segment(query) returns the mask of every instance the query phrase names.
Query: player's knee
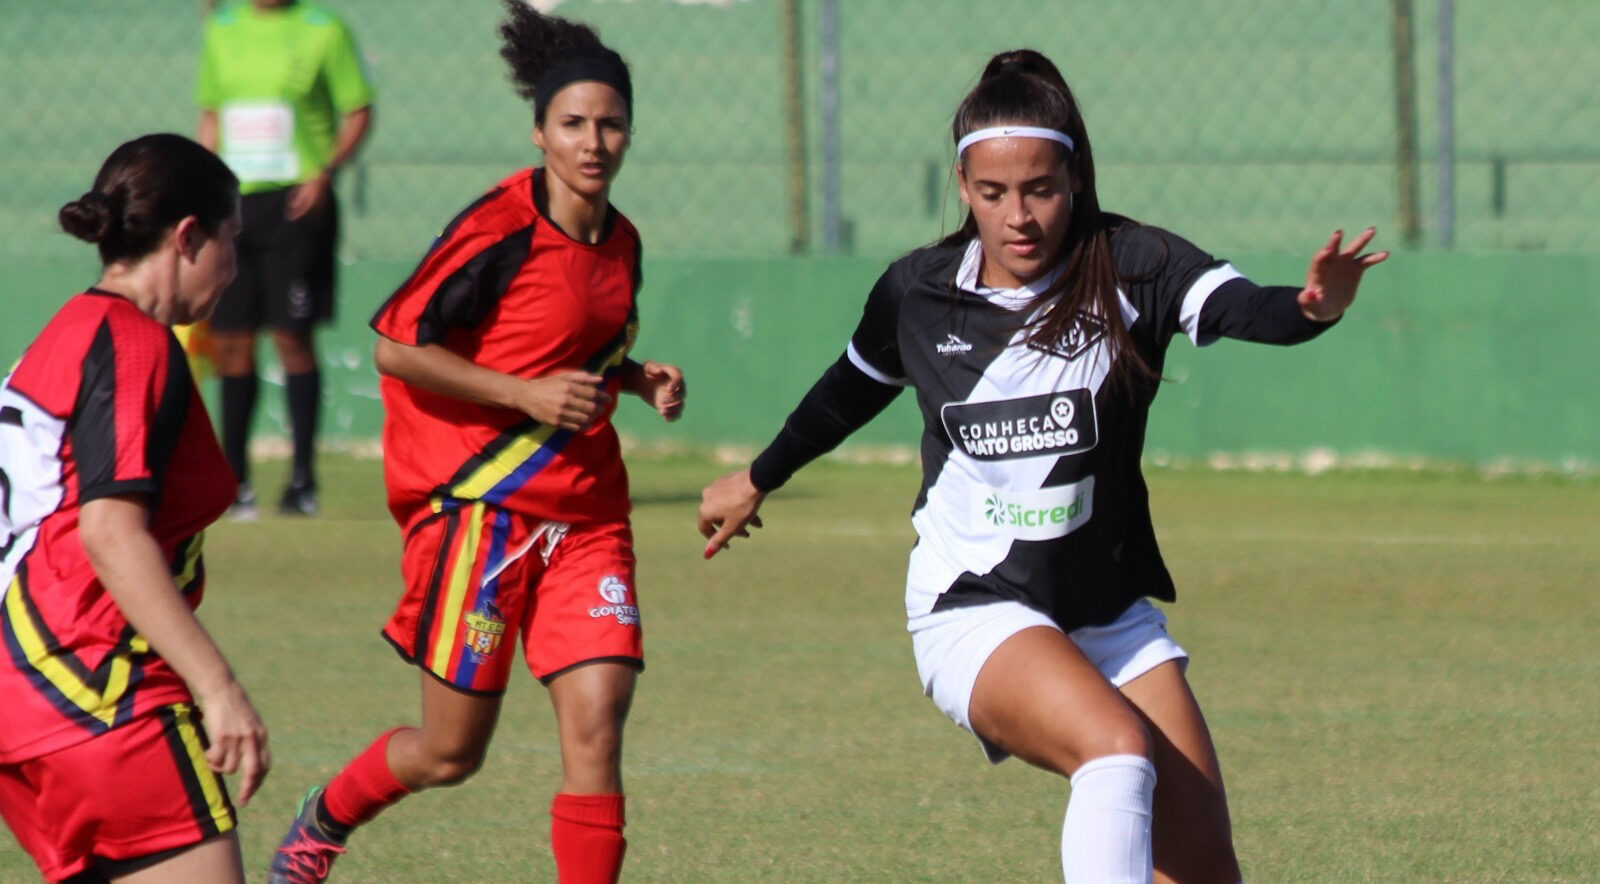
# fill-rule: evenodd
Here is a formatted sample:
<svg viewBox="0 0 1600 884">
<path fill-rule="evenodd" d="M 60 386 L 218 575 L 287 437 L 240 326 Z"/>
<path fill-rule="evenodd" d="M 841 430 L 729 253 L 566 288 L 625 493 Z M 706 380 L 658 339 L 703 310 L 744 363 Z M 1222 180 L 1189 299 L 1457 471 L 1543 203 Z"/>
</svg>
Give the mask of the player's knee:
<svg viewBox="0 0 1600 884">
<path fill-rule="evenodd" d="M 483 747 L 464 747 L 458 749 L 430 752 L 423 767 L 423 772 L 429 786 L 450 786 L 463 782 L 482 768 L 486 753 Z"/>
<path fill-rule="evenodd" d="M 564 739 L 564 752 L 577 762 L 598 765 L 609 765 L 620 759 L 622 743 L 622 726 L 620 722 L 610 721 L 595 721 L 591 726 L 571 728 Z"/>
<path fill-rule="evenodd" d="M 1113 728 L 1106 738 L 1108 751 L 1099 754 L 1133 755 L 1151 759 L 1153 755 L 1153 742 L 1147 726 L 1141 720 L 1134 720 Z"/>
<path fill-rule="evenodd" d="M 1111 723 L 1094 731 L 1078 745 L 1063 753 L 1063 761 L 1058 772 L 1069 777 L 1078 767 L 1097 758 L 1112 756 L 1134 756 L 1148 759 L 1152 757 L 1152 739 L 1144 723 L 1135 717 L 1126 721 Z"/>
</svg>

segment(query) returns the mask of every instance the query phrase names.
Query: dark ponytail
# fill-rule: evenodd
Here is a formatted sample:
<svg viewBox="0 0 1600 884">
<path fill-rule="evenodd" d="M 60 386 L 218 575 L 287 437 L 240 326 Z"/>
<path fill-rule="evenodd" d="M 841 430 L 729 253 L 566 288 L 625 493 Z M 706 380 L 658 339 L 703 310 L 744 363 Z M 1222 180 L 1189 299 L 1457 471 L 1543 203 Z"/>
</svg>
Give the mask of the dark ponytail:
<svg viewBox="0 0 1600 884">
<path fill-rule="evenodd" d="M 154 251 L 171 227 L 184 218 L 194 215 L 207 235 L 216 235 L 224 222 L 235 214 L 238 197 L 238 179 L 216 155 L 187 137 L 166 133 L 147 135 L 120 145 L 105 161 L 88 193 L 62 206 L 57 217 L 63 230 L 76 238 L 96 244 L 103 264 L 139 259 Z"/>
<path fill-rule="evenodd" d="M 1073 140 L 1073 149 L 1058 145 L 1078 192 L 1074 193 L 1067 236 L 1063 244 L 1064 270 L 1058 280 L 1029 305 L 1030 309 L 1047 306 L 1029 334 L 1028 341 L 1048 349 L 1070 337 L 1080 313 L 1089 313 L 1104 323 L 1112 352 L 1111 380 L 1115 383 L 1159 378 L 1138 352 L 1123 321 L 1118 295 L 1118 272 L 1110 249 L 1109 232 L 1122 219 L 1103 214 L 1099 205 L 1091 145 L 1077 101 L 1058 69 L 1046 56 L 1029 48 L 997 53 L 986 66 L 980 80 L 959 105 L 951 127 L 954 142 L 979 129 L 1005 124 L 1037 126 L 1063 132 Z M 976 220 L 969 210 L 961 228 L 940 242 L 947 245 L 968 242 L 977 235 Z"/>
<path fill-rule="evenodd" d="M 520 96 L 534 103 L 536 124 L 543 124 L 548 101 L 564 86 L 579 80 L 595 80 L 613 86 L 632 112 L 631 78 L 626 62 L 618 53 L 602 44 L 596 32 L 586 25 L 541 13 L 523 0 L 505 0 L 507 16 L 499 28 L 502 44 L 500 54 L 510 67 L 510 77 Z"/>
</svg>

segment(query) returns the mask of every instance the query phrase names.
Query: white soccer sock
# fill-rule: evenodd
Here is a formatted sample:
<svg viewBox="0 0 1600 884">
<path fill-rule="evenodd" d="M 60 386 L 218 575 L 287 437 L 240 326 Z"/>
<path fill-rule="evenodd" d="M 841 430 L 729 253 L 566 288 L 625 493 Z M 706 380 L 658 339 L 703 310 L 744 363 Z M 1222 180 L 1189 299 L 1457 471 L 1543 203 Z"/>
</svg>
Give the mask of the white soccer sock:
<svg viewBox="0 0 1600 884">
<path fill-rule="evenodd" d="M 1153 877 L 1151 830 L 1153 796 L 1157 771 L 1149 760 L 1139 755 L 1113 755 L 1092 759 L 1078 768 L 1071 777 L 1071 793 L 1064 820 L 1062 838 L 1062 861 L 1066 884 L 1151 884 Z"/>
</svg>

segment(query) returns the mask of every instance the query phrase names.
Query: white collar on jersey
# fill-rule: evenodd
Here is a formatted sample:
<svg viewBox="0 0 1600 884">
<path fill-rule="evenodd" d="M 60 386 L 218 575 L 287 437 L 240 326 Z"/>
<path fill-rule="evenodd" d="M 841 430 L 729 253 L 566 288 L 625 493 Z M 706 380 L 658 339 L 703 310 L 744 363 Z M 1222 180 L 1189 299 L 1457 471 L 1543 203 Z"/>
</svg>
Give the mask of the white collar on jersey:
<svg viewBox="0 0 1600 884">
<path fill-rule="evenodd" d="M 982 249 L 980 239 L 974 238 L 969 244 L 956 275 L 955 282 L 959 289 L 975 293 L 996 305 L 1013 310 L 1019 310 L 1045 291 L 1058 279 L 1064 268 L 1064 262 L 1059 263 L 1043 276 L 1023 286 L 1014 288 L 998 288 L 983 286 L 979 279 L 979 269 L 981 265 Z"/>
</svg>

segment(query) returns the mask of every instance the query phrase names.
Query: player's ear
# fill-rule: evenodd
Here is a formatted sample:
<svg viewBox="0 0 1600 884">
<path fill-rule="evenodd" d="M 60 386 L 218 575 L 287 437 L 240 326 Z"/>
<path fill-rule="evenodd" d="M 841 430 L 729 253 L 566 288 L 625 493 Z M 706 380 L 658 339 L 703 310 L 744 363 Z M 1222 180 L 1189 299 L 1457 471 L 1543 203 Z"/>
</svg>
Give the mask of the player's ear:
<svg viewBox="0 0 1600 884">
<path fill-rule="evenodd" d="M 542 124 L 536 123 L 533 129 L 532 136 L 533 143 L 539 150 L 544 151 L 545 147 L 544 138 L 542 130 Z"/>
<path fill-rule="evenodd" d="M 969 193 L 967 180 L 963 163 L 957 162 L 955 169 L 956 176 L 958 184 L 958 191 L 962 202 L 970 208 L 972 205 L 972 200 Z"/>
<path fill-rule="evenodd" d="M 196 216 L 191 215 L 183 218 L 173 227 L 171 235 L 181 255 L 188 261 L 192 262 L 196 260 L 199 252 L 207 237 Z"/>
</svg>

